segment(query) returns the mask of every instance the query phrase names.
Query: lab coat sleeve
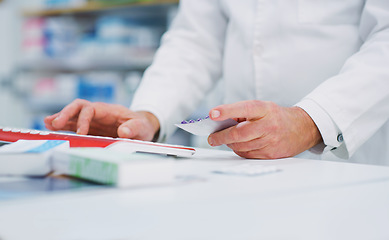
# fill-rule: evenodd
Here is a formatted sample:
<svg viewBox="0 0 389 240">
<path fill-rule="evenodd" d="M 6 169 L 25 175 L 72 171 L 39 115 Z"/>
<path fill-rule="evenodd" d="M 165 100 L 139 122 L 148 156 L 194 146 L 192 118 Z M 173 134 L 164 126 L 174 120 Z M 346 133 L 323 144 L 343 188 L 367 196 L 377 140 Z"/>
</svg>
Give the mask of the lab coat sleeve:
<svg viewBox="0 0 389 240">
<path fill-rule="evenodd" d="M 348 158 L 381 127 L 388 121 L 389 113 L 389 5 L 387 0 L 367 0 L 362 13 L 359 30 L 361 39 L 364 42 L 359 51 L 347 60 L 339 74 L 327 80 L 302 100 L 304 110 L 309 114 L 315 115 L 316 104 L 325 111 L 320 114 L 326 114 L 331 118 L 335 125 L 332 129 L 339 129 L 342 137 L 341 139 L 337 139 L 339 146 L 335 146 L 331 151 L 337 156 L 343 158 Z M 337 138 L 339 134 L 333 131 L 321 131 L 323 139 Z M 315 122 L 320 130 L 324 123 Z M 315 104 L 305 104 L 307 100 Z M 335 139 L 330 140 L 334 143 Z"/>
<path fill-rule="evenodd" d="M 343 141 L 340 141 L 343 137 L 340 130 L 331 118 L 324 109 L 322 109 L 320 105 L 310 99 L 305 98 L 296 105 L 303 109 L 308 113 L 311 118 L 315 123 L 322 136 L 323 142 L 317 145 L 310 149 L 310 151 L 317 154 L 321 154 L 329 151 L 334 150 L 339 147 L 340 147 Z"/>
<path fill-rule="evenodd" d="M 174 132 L 175 128 L 174 124 L 180 122 L 186 118 L 194 111 L 199 103 L 214 85 L 217 80 L 221 78 L 223 51 L 227 21 L 221 10 L 219 4 L 219 0 L 181 0 L 178 13 L 169 30 L 162 38 L 161 46 L 158 50 L 152 64 L 146 71 L 139 87 L 134 97 L 133 102 L 130 108 L 135 111 L 143 110 L 151 112 L 159 119 L 161 127 L 158 141 L 162 141 Z"/>
</svg>

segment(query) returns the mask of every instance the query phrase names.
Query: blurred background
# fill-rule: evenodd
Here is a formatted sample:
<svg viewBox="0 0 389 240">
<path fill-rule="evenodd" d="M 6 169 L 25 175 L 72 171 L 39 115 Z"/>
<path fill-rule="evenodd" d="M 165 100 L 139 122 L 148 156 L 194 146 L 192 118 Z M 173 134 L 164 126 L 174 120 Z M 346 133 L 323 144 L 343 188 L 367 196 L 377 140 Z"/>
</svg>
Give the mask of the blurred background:
<svg viewBox="0 0 389 240">
<path fill-rule="evenodd" d="M 129 106 L 145 69 L 151 64 L 154 54 L 160 43 L 161 36 L 169 27 L 177 12 L 178 0 L 23 0 L 0 0 L 0 126 L 19 128 L 30 128 L 44 130 L 43 118 L 60 110 L 67 104 L 76 98 L 119 104 Z M 206 138 L 198 138 L 178 130 L 168 143 L 207 147 Z M 220 95 L 215 91 L 190 118 L 204 117 L 211 106 L 216 105 Z"/>
</svg>

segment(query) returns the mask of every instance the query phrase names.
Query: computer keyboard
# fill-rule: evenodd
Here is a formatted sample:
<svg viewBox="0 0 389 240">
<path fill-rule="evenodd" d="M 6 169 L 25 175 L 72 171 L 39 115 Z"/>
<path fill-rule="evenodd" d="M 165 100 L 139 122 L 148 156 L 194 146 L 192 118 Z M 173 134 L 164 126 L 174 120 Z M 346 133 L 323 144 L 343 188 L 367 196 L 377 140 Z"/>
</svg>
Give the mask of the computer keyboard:
<svg viewBox="0 0 389 240">
<path fill-rule="evenodd" d="M 47 131 L 42 131 L 30 129 L 21 129 L 5 127 L 0 127 L 0 142 L 5 143 L 11 143 L 21 139 L 28 140 L 65 140 L 69 141 L 70 147 L 100 147 L 104 148 L 114 143 L 122 142 L 131 143 L 135 149 L 137 145 L 144 152 L 157 153 L 177 156 L 182 157 L 187 157 L 192 156 L 195 152 L 194 148 L 183 146 L 150 142 L 146 141 L 107 137 L 87 135 L 80 135 L 71 133 Z"/>
</svg>

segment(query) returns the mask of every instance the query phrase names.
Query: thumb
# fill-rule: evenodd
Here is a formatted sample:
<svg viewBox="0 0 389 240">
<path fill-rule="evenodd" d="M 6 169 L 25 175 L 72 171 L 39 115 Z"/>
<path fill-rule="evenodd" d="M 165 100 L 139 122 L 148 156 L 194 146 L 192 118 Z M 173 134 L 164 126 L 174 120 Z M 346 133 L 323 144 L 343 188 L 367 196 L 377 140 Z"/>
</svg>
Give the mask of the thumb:
<svg viewBox="0 0 389 240">
<path fill-rule="evenodd" d="M 120 138 L 134 138 L 138 135 L 137 133 L 137 129 L 134 125 L 134 120 L 132 119 L 125 122 L 118 127 L 117 133 Z"/>
<path fill-rule="evenodd" d="M 148 123 L 147 119 L 141 118 L 134 118 L 125 122 L 119 126 L 117 132 L 119 137 L 122 138 L 128 138 L 146 141 L 150 141 L 152 140 L 154 136 L 154 132 L 151 124 Z"/>
</svg>

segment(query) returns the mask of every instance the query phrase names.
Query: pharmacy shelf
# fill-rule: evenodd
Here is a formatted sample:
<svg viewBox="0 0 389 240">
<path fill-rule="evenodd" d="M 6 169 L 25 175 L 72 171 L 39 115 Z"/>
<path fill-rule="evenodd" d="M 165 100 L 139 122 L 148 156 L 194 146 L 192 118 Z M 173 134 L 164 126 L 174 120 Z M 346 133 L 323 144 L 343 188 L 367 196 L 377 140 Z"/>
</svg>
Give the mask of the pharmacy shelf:
<svg viewBox="0 0 389 240">
<path fill-rule="evenodd" d="M 48 94 L 43 96 L 28 94 L 29 89 L 36 89 L 40 80 L 47 77 L 55 79 L 62 74 L 67 74 L 79 76 L 92 73 L 98 74 L 102 72 L 117 74 L 125 86 L 125 81 L 128 74 L 134 71 L 141 73 L 151 64 L 155 54 L 156 46 L 149 46 L 147 40 L 139 49 L 136 45 L 122 46 L 123 49 L 116 45 L 102 46 L 101 47 L 81 45 L 72 52 L 67 52 L 65 57 L 48 57 L 43 49 L 28 49 L 22 53 L 10 79 L 4 83 L 9 85 L 11 90 L 25 102 L 26 108 L 30 110 L 32 115 L 39 118 L 42 114 L 56 113 L 73 99 L 62 98 L 54 93 L 53 95 Z M 78 7 L 58 8 L 27 9 L 19 14 L 27 21 L 35 21 L 34 17 L 45 19 L 50 19 L 51 17 L 68 18 L 81 23 L 80 34 L 85 32 L 101 17 L 108 16 L 131 17 L 135 19 L 153 19 L 161 20 L 161 30 L 164 30 L 175 13 L 179 0 L 134 0 L 130 3 L 124 0 L 108 1 L 109 4 L 89 0 L 86 5 Z M 125 88 L 121 88 L 119 92 L 115 94 L 114 102 L 128 105 L 132 97 L 132 89 L 127 93 Z M 61 84 L 57 84 L 54 80 L 53 92 L 58 91 L 60 94 L 67 90 Z"/>
<path fill-rule="evenodd" d="M 71 102 L 71 100 L 59 99 L 48 99 L 42 98 L 42 99 L 30 96 L 25 99 L 29 110 L 31 111 L 38 112 L 46 112 L 51 113 L 58 112 Z"/>
<path fill-rule="evenodd" d="M 139 1 L 135 1 L 124 3 L 109 4 L 98 2 L 90 2 L 85 5 L 77 7 L 63 8 L 53 8 L 45 9 L 27 10 L 23 11 L 23 16 L 28 17 L 44 17 L 61 15 L 72 14 L 78 14 L 95 12 L 111 10 L 115 10 L 124 8 L 139 7 L 146 7 L 162 5 L 174 4 L 178 4 L 179 0 L 151 0 L 141 1 L 137 0 Z"/>
<path fill-rule="evenodd" d="M 138 57 L 115 57 L 100 59 L 96 58 L 92 59 L 78 59 L 74 58 L 60 59 L 43 58 L 37 59 L 25 59 L 20 61 L 18 65 L 18 71 L 34 71 L 67 72 L 82 72 L 99 70 L 103 71 L 105 70 L 120 71 L 139 70 L 143 70 L 147 68 L 151 63 L 153 58 L 153 53 L 144 56 Z"/>
</svg>

